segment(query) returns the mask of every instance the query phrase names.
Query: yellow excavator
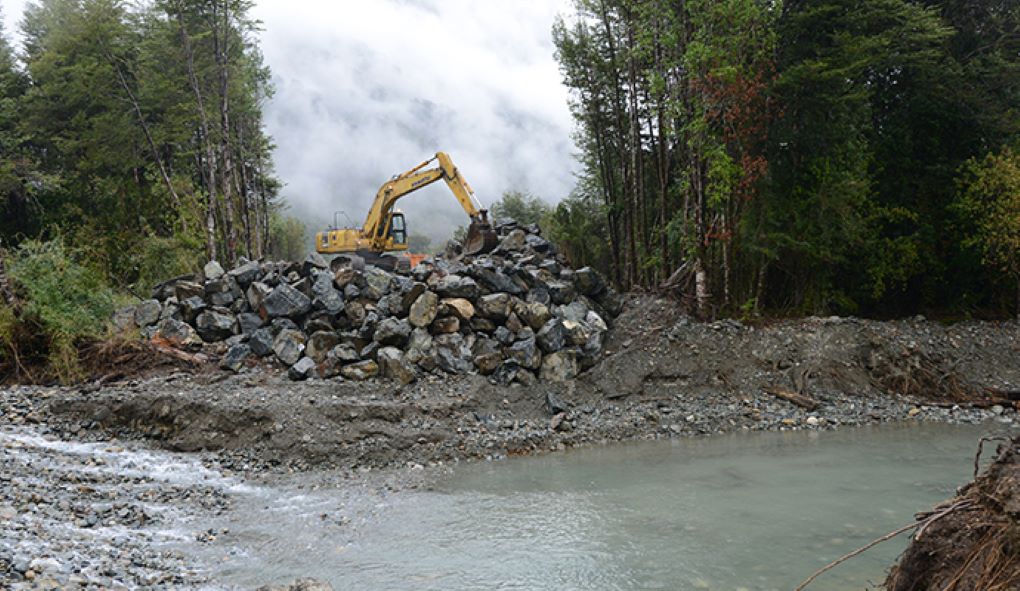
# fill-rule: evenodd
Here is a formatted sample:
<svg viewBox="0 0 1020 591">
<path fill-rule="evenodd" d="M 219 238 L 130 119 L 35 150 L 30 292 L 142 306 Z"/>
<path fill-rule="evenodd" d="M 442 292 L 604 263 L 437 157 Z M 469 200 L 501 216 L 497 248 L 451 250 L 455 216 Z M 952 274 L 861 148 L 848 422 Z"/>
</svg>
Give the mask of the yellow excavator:
<svg viewBox="0 0 1020 591">
<path fill-rule="evenodd" d="M 471 188 L 445 152 L 437 152 L 434 157 L 403 173 L 395 176 L 380 187 L 362 227 L 340 227 L 335 217 L 334 225 L 315 235 L 316 251 L 322 254 L 344 255 L 334 259 L 334 269 L 339 263 L 348 262 L 358 265 L 366 263 L 389 269 L 410 267 L 411 260 L 405 254 L 408 248 L 408 235 L 404 214 L 394 209 L 397 200 L 440 179 L 444 180 L 471 220 L 463 247 L 463 253 L 471 255 L 485 253 L 494 249 L 498 242 L 498 238 L 489 221 L 487 210 L 482 209 Z M 432 168 L 425 168 L 434 162 L 439 164 Z"/>
</svg>

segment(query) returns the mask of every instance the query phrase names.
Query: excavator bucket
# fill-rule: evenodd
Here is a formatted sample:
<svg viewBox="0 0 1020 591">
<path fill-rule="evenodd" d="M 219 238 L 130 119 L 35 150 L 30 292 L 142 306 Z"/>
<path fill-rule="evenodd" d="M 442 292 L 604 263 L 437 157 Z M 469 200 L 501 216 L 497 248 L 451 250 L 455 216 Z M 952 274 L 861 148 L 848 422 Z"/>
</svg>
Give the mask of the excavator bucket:
<svg viewBox="0 0 1020 591">
<path fill-rule="evenodd" d="M 499 242 L 497 233 L 491 226 L 487 219 L 483 217 L 482 221 L 474 221 L 469 225 L 464 243 L 463 253 L 467 255 L 473 255 L 482 254 L 490 252 L 497 246 Z"/>
</svg>

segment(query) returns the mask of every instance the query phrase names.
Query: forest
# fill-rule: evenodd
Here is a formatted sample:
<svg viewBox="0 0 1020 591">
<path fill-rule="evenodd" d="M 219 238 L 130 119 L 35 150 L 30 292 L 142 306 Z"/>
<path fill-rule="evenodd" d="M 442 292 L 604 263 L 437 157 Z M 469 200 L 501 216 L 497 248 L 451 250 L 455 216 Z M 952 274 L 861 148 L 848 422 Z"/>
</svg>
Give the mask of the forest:
<svg viewBox="0 0 1020 591">
<path fill-rule="evenodd" d="M 267 253 L 278 206 L 278 182 L 272 172 L 270 141 L 262 127 L 262 107 L 272 91 L 257 43 L 259 25 L 247 16 L 252 4 L 245 0 L 156 0 L 135 5 L 116 0 L 43 0 L 29 4 L 22 18 L 23 49 L 17 59 L 6 34 L 0 41 L 0 239 L 8 249 L 32 239 L 58 240 L 116 288 L 146 291 L 155 281 L 194 269 L 204 257 L 232 263 L 239 256 L 258 258 Z"/>
<path fill-rule="evenodd" d="M 1020 113 L 1020 4 L 1006 0 L 686 0 L 578 0 L 552 30 L 564 82 L 570 88 L 583 171 L 575 192 L 550 213 L 558 240 L 578 263 L 602 268 L 622 289 L 666 290 L 707 315 L 834 313 L 891 317 L 922 313 L 945 317 L 1010 314 L 1020 309 L 1020 162 L 1016 150 Z"/>
<path fill-rule="evenodd" d="M 539 221 L 575 266 L 590 265 L 602 271 L 621 290 L 666 292 L 703 317 L 841 313 L 890 318 L 921 313 L 947 318 L 1012 315 L 1020 308 L 1020 8 L 1008 0 L 787 0 L 577 0 L 551 29 L 564 84 L 570 89 L 581 170 L 575 190 L 555 205 L 509 189 L 493 212 Z M 261 112 L 273 89 L 258 44 L 260 24 L 251 18 L 251 0 L 35 0 L 21 18 L 22 47 L 16 54 L 7 31 L 0 35 L 0 249 L 28 253 L 54 243 L 116 291 L 144 295 L 160 279 L 198 269 L 204 260 L 296 256 L 308 247 L 301 223 L 285 214 Z"/>
</svg>

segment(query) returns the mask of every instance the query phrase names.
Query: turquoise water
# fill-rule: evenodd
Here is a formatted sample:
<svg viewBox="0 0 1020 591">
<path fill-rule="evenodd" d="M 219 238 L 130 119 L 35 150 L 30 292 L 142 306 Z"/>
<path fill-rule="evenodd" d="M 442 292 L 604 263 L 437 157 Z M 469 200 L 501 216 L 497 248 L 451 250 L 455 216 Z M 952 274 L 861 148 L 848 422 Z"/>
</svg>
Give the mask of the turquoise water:
<svg viewBox="0 0 1020 591">
<path fill-rule="evenodd" d="M 619 445 L 460 467 L 429 492 L 343 491 L 301 491 L 287 487 L 255 489 L 239 496 L 237 509 L 223 521 L 231 533 L 203 551 L 215 555 L 214 573 L 220 581 L 245 587 L 309 576 L 329 580 L 336 589 L 633 589 L 790 590 L 822 565 L 912 520 L 913 514 L 949 497 L 970 478 L 978 438 L 1003 427 L 910 424 L 826 432 L 765 433 Z M 875 588 L 906 543 L 906 535 L 882 545 L 824 575 L 809 588 L 816 590 Z"/>
</svg>

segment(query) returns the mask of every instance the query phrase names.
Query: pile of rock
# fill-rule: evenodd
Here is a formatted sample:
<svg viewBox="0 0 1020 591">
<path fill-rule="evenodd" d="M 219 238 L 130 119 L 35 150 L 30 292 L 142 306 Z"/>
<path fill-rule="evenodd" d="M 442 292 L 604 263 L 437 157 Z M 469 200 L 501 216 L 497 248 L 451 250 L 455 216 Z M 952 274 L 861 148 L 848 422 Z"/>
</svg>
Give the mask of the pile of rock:
<svg viewBox="0 0 1020 591">
<path fill-rule="evenodd" d="M 592 268 L 569 269 L 553 244 L 542 237 L 537 226 L 521 227 L 512 222 L 499 227 L 501 242 L 492 253 L 473 257 L 457 255 L 457 244 L 452 242 L 444 256 L 426 259 L 408 273 L 389 272 L 370 265 L 358 270 L 347 265 L 333 272 L 324 257 L 312 252 L 303 263 L 244 261 L 228 272 L 214 261 L 207 264 L 202 275 L 175 278 L 154 288 L 153 298 L 115 313 L 114 324 L 120 328 L 139 327 L 145 336 L 181 347 L 197 347 L 214 343 L 225 349 L 220 366 L 238 372 L 254 357 L 273 357 L 287 367 L 291 379 L 344 377 L 358 381 L 379 375 L 409 384 L 422 372 L 481 373 L 500 383 L 571 379 L 601 358 L 607 322 L 620 312 L 621 299 Z"/>
</svg>

